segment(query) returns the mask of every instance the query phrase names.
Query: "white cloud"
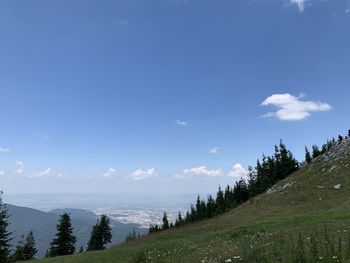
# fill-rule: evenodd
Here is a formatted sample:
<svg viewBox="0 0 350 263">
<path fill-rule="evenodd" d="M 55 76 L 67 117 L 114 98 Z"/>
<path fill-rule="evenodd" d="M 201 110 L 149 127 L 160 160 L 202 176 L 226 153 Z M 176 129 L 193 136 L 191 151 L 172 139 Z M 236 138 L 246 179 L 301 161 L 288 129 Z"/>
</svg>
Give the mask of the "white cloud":
<svg viewBox="0 0 350 263">
<path fill-rule="evenodd" d="M 70 179 L 74 178 L 63 173 L 55 171 L 51 168 L 48 168 L 38 173 L 32 172 L 28 172 L 26 175 L 26 177 L 31 178 L 59 178 Z"/>
<path fill-rule="evenodd" d="M 297 5 L 300 12 L 303 12 L 305 9 L 306 2 L 308 2 L 308 0 L 290 0 L 290 3 L 293 4 Z"/>
<path fill-rule="evenodd" d="M 216 177 L 224 175 L 221 169 L 211 170 L 209 169 L 205 166 L 199 166 L 201 167 L 196 167 L 188 169 L 186 169 L 181 173 L 179 173 L 175 174 L 174 178 L 180 178 L 197 177 L 195 176 L 204 177 Z"/>
<path fill-rule="evenodd" d="M 188 123 L 185 121 L 180 120 L 176 120 L 175 123 L 179 126 L 188 126 Z"/>
<path fill-rule="evenodd" d="M 142 179 L 158 177 L 158 175 L 153 167 L 149 169 L 143 170 L 144 169 L 139 169 L 135 171 L 131 174 L 132 179 L 137 180 L 142 180 Z"/>
<path fill-rule="evenodd" d="M 220 147 L 213 147 L 211 148 L 210 148 L 208 152 L 211 154 L 218 154 L 220 151 Z"/>
<path fill-rule="evenodd" d="M 50 175 L 52 171 L 52 169 L 50 168 L 48 168 L 38 173 L 35 177 L 45 177 Z"/>
<path fill-rule="evenodd" d="M 231 171 L 228 174 L 229 177 L 233 177 L 239 179 L 241 178 L 246 179 L 248 178 L 248 171 L 240 164 L 238 163 L 233 166 Z"/>
<path fill-rule="evenodd" d="M 0 153 L 6 153 L 10 152 L 10 150 L 6 148 L 1 148 L 0 146 Z"/>
<path fill-rule="evenodd" d="M 310 116 L 311 116 L 311 112 L 324 111 L 330 111 L 333 107 L 327 103 L 318 102 L 310 101 L 305 101 L 301 100 L 303 96 L 297 97 L 287 93 L 285 94 L 275 94 L 265 99 L 265 101 L 260 105 L 267 106 L 271 105 L 275 106 L 280 109 L 275 112 L 270 112 L 264 115 L 264 117 L 274 117 L 280 120 L 285 121 L 297 121 L 305 119 Z"/>
<path fill-rule="evenodd" d="M 5 176 L 5 171 L 0 171 L 0 177 L 3 176 Z"/>
<path fill-rule="evenodd" d="M 114 178 L 118 176 L 118 174 L 116 170 L 117 169 L 111 168 L 109 168 L 107 172 L 102 175 L 102 177 L 107 178 Z"/>
</svg>

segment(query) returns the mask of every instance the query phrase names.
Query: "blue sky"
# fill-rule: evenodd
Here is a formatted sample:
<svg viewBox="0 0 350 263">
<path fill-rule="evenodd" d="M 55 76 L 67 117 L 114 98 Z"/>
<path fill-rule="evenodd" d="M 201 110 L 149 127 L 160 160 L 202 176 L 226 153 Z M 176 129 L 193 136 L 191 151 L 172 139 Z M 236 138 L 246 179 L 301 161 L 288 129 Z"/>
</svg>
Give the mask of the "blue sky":
<svg viewBox="0 0 350 263">
<path fill-rule="evenodd" d="M 328 138 L 346 132 L 349 127 L 350 67 L 350 1 L 302 0 L 221 0 L 95 1 L 91 0 L 29 1 L 0 1 L 0 121 L 0 188 L 9 193 L 38 192 L 154 192 L 214 192 L 219 184 L 233 183 L 264 152 L 269 154 L 279 139 L 283 139 L 299 159 L 303 158 L 304 145 L 321 144 Z"/>
</svg>

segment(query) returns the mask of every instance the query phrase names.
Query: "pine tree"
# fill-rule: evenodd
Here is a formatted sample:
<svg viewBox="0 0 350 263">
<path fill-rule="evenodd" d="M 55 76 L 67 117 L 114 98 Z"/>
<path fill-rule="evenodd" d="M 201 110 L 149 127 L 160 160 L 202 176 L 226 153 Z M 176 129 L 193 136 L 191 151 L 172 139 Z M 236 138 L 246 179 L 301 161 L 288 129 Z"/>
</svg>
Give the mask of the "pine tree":
<svg viewBox="0 0 350 263">
<path fill-rule="evenodd" d="M 101 237 L 102 243 L 102 248 L 104 249 L 106 244 L 110 243 L 112 240 L 112 229 L 110 225 L 110 221 L 109 217 L 105 215 L 101 215 L 100 226 L 99 225 Z"/>
<path fill-rule="evenodd" d="M 215 215 L 216 205 L 214 200 L 212 196 L 210 194 L 207 199 L 206 210 L 206 217 L 209 218 L 213 217 Z"/>
<path fill-rule="evenodd" d="M 202 218 L 201 203 L 200 197 L 198 194 L 196 202 L 196 220 L 201 220 Z"/>
<path fill-rule="evenodd" d="M 87 251 L 90 251 L 99 250 L 100 248 L 99 235 L 100 237 L 99 230 L 99 222 L 93 226 L 90 236 L 90 238 L 87 245 Z"/>
<path fill-rule="evenodd" d="M 4 263 L 8 262 L 10 253 L 10 243 L 11 239 L 10 237 L 11 233 L 7 230 L 9 224 L 8 220 L 9 216 L 8 211 L 5 204 L 3 204 L 2 200 L 2 196 L 3 192 L 1 191 L 0 191 L 0 263 Z"/>
<path fill-rule="evenodd" d="M 84 249 L 82 245 L 79 250 L 79 253 L 83 253 L 84 251 Z"/>
<path fill-rule="evenodd" d="M 101 215 L 100 220 L 93 226 L 88 244 L 88 246 L 87 251 L 100 250 L 101 250 L 105 249 L 105 245 L 111 242 L 112 236 L 110 224 L 110 219 L 105 215 Z M 150 231 L 151 233 L 151 228 Z"/>
<path fill-rule="evenodd" d="M 69 214 L 67 213 L 63 213 L 65 214 L 61 215 L 57 226 L 57 232 L 56 237 L 51 243 L 49 255 L 52 257 L 64 255 L 69 255 L 74 253 L 75 251 L 75 246 L 76 238 L 73 234 L 73 228 L 71 224 L 71 220 Z"/>
<path fill-rule="evenodd" d="M 165 230 L 169 229 L 169 223 L 168 219 L 167 214 L 165 211 L 163 215 L 162 221 L 163 225 L 162 223 L 162 229 Z"/>
<path fill-rule="evenodd" d="M 19 241 L 17 246 L 15 252 L 12 257 L 13 261 L 21 261 L 30 260 L 34 258 L 37 253 L 37 250 L 35 246 L 35 241 L 34 236 L 32 231 L 30 231 L 26 237 L 22 236 L 22 239 Z"/>
<path fill-rule="evenodd" d="M 157 225 L 152 225 L 151 223 L 149 230 L 149 234 L 155 233 L 160 231 L 162 229 Z"/>
<path fill-rule="evenodd" d="M 311 155 L 307 147 L 305 145 L 305 160 L 307 163 L 311 163 L 312 159 Z"/>
<path fill-rule="evenodd" d="M 317 145 L 313 145 L 312 150 L 313 148 L 312 158 L 314 159 L 318 157 L 321 153 Z"/>
<path fill-rule="evenodd" d="M 183 223 L 183 221 L 182 216 L 180 211 L 178 214 L 178 217 L 175 222 L 175 227 L 178 227 L 182 225 Z"/>
<path fill-rule="evenodd" d="M 249 196 L 249 193 L 247 185 L 244 179 L 241 178 L 238 182 L 237 181 L 234 187 L 233 194 L 236 203 L 239 204 L 240 204 L 248 200 Z"/>
<path fill-rule="evenodd" d="M 221 187 L 219 187 L 219 189 L 217 193 L 216 200 L 216 213 L 219 214 L 224 213 L 225 211 L 225 205 L 224 194 L 222 190 L 221 191 Z"/>
</svg>

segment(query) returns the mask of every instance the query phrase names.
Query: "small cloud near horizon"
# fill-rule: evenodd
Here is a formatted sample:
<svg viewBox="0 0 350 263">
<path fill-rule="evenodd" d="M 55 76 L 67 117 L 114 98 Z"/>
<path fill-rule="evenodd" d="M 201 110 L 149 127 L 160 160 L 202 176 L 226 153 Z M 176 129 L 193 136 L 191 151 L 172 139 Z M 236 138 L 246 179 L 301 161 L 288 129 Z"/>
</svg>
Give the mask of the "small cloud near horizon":
<svg viewBox="0 0 350 263">
<path fill-rule="evenodd" d="M 132 179 L 137 180 L 142 180 L 148 178 L 153 178 L 158 177 L 158 175 L 154 167 L 149 169 L 143 170 L 144 169 L 139 169 L 135 171 L 130 175 Z"/>
<path fill-rule="evenodd" d="M 113 168 L 109 168 L 107 172 L 102 175 L 103 178 L 114 178 L 118 176 L 118 174 L 117 170 Z"/>
<path fill-rule="evenodd" d="M 221 169 L 209 169 L 205 166 L 200 166 L 198 167 L 197 167 L 186 169 L 181 173 L 178 173 L 173 176 L 178 179 L 196 177 L 210 177 L 208 178 L 221 176 L 224 174 Z"/>
</svg>

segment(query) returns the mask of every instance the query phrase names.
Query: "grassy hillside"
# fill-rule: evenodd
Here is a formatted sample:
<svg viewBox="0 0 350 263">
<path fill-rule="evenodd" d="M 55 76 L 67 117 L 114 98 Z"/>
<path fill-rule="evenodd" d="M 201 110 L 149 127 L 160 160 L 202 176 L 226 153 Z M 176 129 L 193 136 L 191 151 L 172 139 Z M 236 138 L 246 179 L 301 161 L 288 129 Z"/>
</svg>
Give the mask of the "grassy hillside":
<svg viewBox="0 0 350 263">
<path fill-rule="evenodd" d="M 56 263 L 125 262 L 291 262 L 298 254 L 315 255 L 313 262 L 344 262 L 338 258 L 350 256 L 350 139 L 333 148 L 331 152 L 319 157 L 310 164 L 303 167 L 298 171 L 274 186 L 269 191 L 254 198 L 237 208 L 219 217 L 152 235 L 150 237 L 100 252 L 83 253 L 78 255 L 41 260 L 42 263 Z"/>
</svg>

